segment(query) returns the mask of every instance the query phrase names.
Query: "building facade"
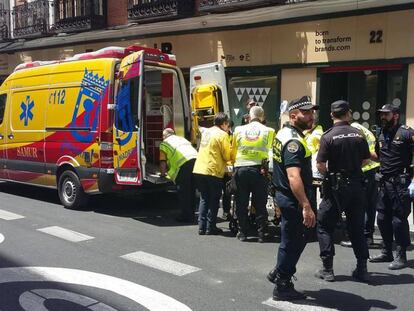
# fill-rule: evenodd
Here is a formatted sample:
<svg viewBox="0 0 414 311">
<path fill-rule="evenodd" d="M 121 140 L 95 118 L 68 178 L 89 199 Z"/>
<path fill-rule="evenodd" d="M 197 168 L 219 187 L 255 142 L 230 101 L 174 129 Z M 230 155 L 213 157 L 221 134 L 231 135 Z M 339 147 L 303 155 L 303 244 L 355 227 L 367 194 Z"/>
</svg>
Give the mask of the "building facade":
<svg viewBox="0 0 414 311">
<path fill-rule="evenodd" d="M 330 127 L 329 106 L 333 100 L 346 99 L 351 103 L 354 119 L 369 128 L 378 122 L 375 111 L 385 103 L 393 103 L 401 107 L 403 121 L 414 127 L 414 22 L 414 1 L 394 0 L 318 0 L 314 1 L 222 0 L 106 0 L 36 0 L 32 1 L 3 1 L 1 25 L 9 23 L 7 27 L 2 26 L 0 49 L 0 75 L 5 78 L 18 64 L 26 61 L 63 59 L 75 54 L 110 46 L 127 46 L 133 44 L 156 47 L 176 55 L 179 65 L 187 75 L 191 66 L 211 62 L 219 61 L 225 64 L 229 99 L 233 119 L 237 125 L 245 111 L 245 101 L 253 97 L 266 111 L 268 126 L 279 127 L 281 122 L 280 111 L 281 102 L 309 94 L 315 102 L 321 106 L 320 120 L 324 127 Z"/>
</svg>

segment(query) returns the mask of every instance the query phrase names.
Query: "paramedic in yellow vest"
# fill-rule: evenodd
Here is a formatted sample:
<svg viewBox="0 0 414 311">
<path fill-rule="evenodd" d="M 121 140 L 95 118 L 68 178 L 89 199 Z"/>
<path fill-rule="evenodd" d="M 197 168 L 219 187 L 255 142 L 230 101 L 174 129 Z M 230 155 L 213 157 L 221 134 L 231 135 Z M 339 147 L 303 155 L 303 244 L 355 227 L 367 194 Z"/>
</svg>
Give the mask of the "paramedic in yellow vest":
<svg viewBox="0 0 414 311">
<path fill-rule="evenodd" d="M 177 221 L 190 223 L 194 222 L 195 203 L 195 184 L 192 172 L 197 155 L 197 151 L 193 147 L 189 141 L 182 137 L 175 135 L 174 129 L 166 128 L 163 132 L 163 141 L 160 145 L 160 170 L 161 176 L 168 176 L 177 185 L 179 205 L 181 210 L 180 214 L 176 219 Z"/>
<path fill-rule="evenodd" d="M 374 244 L 373 240 L 373 236 L 375 229 L 375 223 L 376 209 L 378 193 L 378 182 L 374 179 L 380 165 L 379 162 L 369 160 L 362 168 L 365 180 L 365 226 L 364 233 L 367 241 L 367 245 L 369 246 Z M 362 125 L 356 122 L 352 122 L 351 126 L 356 128 L 360 131 L 362 135 L 366 140 L 368 144 L 370 153 L 372 158 L 377 158 L 375 150 L 376 140 L 375 135 L 368 129 Z M 340 245 L 347 247 L 352 247 L 351 242 L 347 241 L 343 241 Z"/>
<path fill-rule="evenodd" d="M 256 212 L 256 222 L 258 226 L 258 241 L 263 243 L 267 220 L 267 213 L 266 209 L 268 182 L 266 177 L 262 173 L 262 161 L 268 161 L 269 152 L 272 146 L 274 135 L 274 129 L 267 127 L 261 123 L 264 119 L 264 112 L 262 108 L 258 106 L 252 106 L 249 112 L 249 124 L 236 127 L 233 135 L 232 144 L 232 157 L 234 160 L 235 178 L 237 189 L 235 197 L 236 199 L 236 213 L 239 225 L 239 231 L 237 238 L 241 241 L 246 241 L 249 228 L 248 209 L 250 194 L 254 197 L 254 205 Z"/>
<path fill-rule="evenodd" d="M 304 131 L 306 142 L 311 154 L 313 185 L 312 197 L 310 198 L 312 207 L 314 208 L 314 212 L 316 216 L 317 210 L 317 188 L 318 188 L 317 184 L 322 182 L 323 176 L 318 170 L 316 166 L 316 157 L 319 149 L 320 141 L 321 137 L 323 133 L 323 129 L 321 125 L 318 124 L 318 119 L 315 113 L 315 118 L 311 129 Z M 310 236 L 311 240 L 317 240 L 316 225 L 313 231 L 313 236 Z"/>
<path fill-rule="evenodd" d="M 199 227 L 198 235 L 214 235 L 222 233 L 221 229 L 216 227 L 216 222 L 222 190 L 223 179 L 228 161 L 230 161 L 230 143 L 228 134 L 230 127 L 230 122 L 228 117 L 225 113 L 219 112 L 214 116 L 214 126 L 206 129 L 202 132 L 199 151 L 194 167 L 193 172 L 195 176 L 197 187 L 200 192 L 199 217 L 198 221 Z"/>
<path fill-rule="evenodd" d="M 311 128 L 314 120 L 314 110 L 318 109 L 318 106 L 313 105 L 309 96 L 304 96 L 290 102 L 288 106 L 289 122 L 277 134 L 273 144 L 273 183 L 276 189 L 275 201 L 279 207 L 282 215 L 281 228 L 281 241 L 278 251 L 276 267 L 269 272 L 267 279 L 276 285 L 273 292 L 273 300 L 290 300 L 305 299 L 305 294 L 295 290 L 291 277 L 295 274 L 298 261 L 307 243 L 307 229 L 315 226 L 316 221 L 309 195 L 312 191 L 312 178 L 311 153 L 306 143 L 303 131 Z"/>
</svg>

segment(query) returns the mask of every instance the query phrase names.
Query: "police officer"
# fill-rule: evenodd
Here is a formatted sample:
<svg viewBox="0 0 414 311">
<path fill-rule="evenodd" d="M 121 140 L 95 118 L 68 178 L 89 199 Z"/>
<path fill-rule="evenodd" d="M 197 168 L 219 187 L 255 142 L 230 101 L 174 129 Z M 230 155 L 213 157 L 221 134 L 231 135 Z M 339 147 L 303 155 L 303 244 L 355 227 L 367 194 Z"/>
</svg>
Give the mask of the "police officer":
<svg viewBox="0 0 414 311">
<path fill-rule="evenodd" d="M 275 202 L 282 212 L 281 229 L 281 242 L 279 246 L 276 267 L 267 274 L 268 280 L 276 284 L 273 293 L 273 300 L 293 300 L 307 298 L 304 294 L 295 290 L 291 279 L 296 271 L 296 265 L 306 245 L 308 229 L 315 226 L 315 215 L 311 206 L 310 199 L 312 191 L 312 180 L 311 153 L 305 141 L 303 131 L 312 127 L 314 116 L 314 110 L 319 108 L 312 104 L 310 97 L 304 95 L 302 98 L 291 101 L 288 106 L 289 121 L 277 134 L 273 144 L 273 177 L 272 181 L 276 189 Z"/>
<path fill-rule="evenodd" d="M 234 160 L 235 178 L 237 188 L 236 195 L 236 212 L 239 225 L 239 232 L 237 236 L 240 241 L 246 241 L 249 227 L 248 210 L 250 192 L 254 198 L 254 205 L 256 212 L 256 222 L 258 226 L 258 241 L 263 243 L 267 220 L 267 213 L 266 209 L 268 182 L 266 177 L 262 172 L 262 165 L 263 161 L 268 161 L 268 155 L 273 143 L 274 133 L 274 129 L 267 127 L 261 123 L 264 119 L 264 112 L 262 108 L 258 106 L 253 106 L 249 112 L 249 124 L 236 127 L 233 135 L 232 146 L 232 152 Z"/>
<path fill-rule="evenodd" d="M 373 234 L 375 231 L 375 223 L 376 209 L 378 193 L 378 183 L 375 178 L 377 172 L 380 164 L 376 161 L 370 160 L 367 164 L 362 167 L 363 175 L 364 173 L 365 183 L 365 229 L 364 233 L 367 241 L 368 246 L 373 245 Z M 354 121 L 351 125 L 359 130 L 363 136 L 367 141 L 369 148 L 370 153 L 372 158 L 377 159 L 377 155 L 375 151 L 376 141 L 375 135 L 372 132 L 362 125 Z M 347 241 L 342 241 L 340 246 L 351 247 L 351 242 Z"/>
<path fill-rule="evenodd" d="M 316 272 L 315 276 L 328 281 L 334 281 L 333 264 L 333 257 L 335 253 L 332 236 L 336 225 L 340 218 L 343 211 L 345 212 L 347 229 L 357 261 L 357 267 L 351 274 L 356 280 L 367 281 L 367 269 L 368 249 L 364 234 L 363 175 L 361 167 L 369 161 L 370 155 L 367 142 L 358 130 L 349 124 L 352 115 L 348 102 L 341 100 L 331 103 L 331 116 L 334 123 L 332 128 L 325 132 L 321 138 L 319 151 L 317 157 L 317 166 L 319 171 L 326 176 L 328 182 L 324 184 L 323 198 L 319 207 L 317 220 L 318 236 L 320 248 L 320 255 L 324 268 Z"/>
<path fill-rule="evenodd" d="M 197 151 L 192 147 L 191 143 L 184 138 L 176 135 L 174 130 L 170 128 L 166 128 L 163 132 L 163 141 L 160 145 L 160 170 L 161 176 L 167 176 L 177 185 L 179 205 L 181 210 L 180 215 L 175 219 L 180 222 L 194 222 L 195 202 L 195 184 L 192 172 L 197 155 Z"/>
<path fill-rule="evenodd" d="M 388 268 L 392 270 L 401 269 L 407 266 L 406 249 L 410 244 L 409 227 L 407 218 L 410 213 L 411 206 L 410 197 L 414 191 L 414 183 L 411 179 L 411 169 L 414 147 L 414 129 L 399 123 L 400 109 L 390 104 L 388 104 L 379 109 L 382 130 L 378 139 L 377 148 L 380 164 L 380 186 L 377 209 L 377 222 L 383 241 L 382 253 L 370 259 L 370 262 L 391 262 Z M 396 254 L 393 258 L 392 249 L 393 237 L 394 235 L 396 246 Z"/>
</svg>

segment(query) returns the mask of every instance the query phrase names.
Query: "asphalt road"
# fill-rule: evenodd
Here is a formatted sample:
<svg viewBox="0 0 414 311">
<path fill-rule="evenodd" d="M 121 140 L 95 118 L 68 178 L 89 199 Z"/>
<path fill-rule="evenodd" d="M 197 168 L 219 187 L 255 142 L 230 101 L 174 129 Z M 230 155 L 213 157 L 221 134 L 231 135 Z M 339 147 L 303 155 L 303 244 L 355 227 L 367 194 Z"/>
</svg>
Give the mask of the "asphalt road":
<svg viewBox="0 0 414 311">
<path fill-rule="evenodd" d="M 410 267 L 399 271 L 389 271 L 385 264 L 369 264 L 370 284 L 356 283 L 349 277 L 355 261 L 351 249 L 338 247 L 334 265 L 337 281 L 329 284 L 312 276 L 320 265 L 317 242 L 309 243 L 298 265 L 296 287 L 305 291 L 310 296 L 308 300 L 296 303 L 272 302 L 271 297 L 273 286 L 264 277 L 273 266 L 278 243 L 277 231 L 273 228 L 269 243 L 259 244 L 254 236 L 244 243 L 238 241 L 226 230 L 223 236 L 197 236 L 197 225 L 182 225 L 175 222 L 175 198 L 173 194 L 154 194 L 139 198 L 135 197 L 101 196 L 92 198 L 87 208 L 80 211 L 65 210 L 59 203 L 56 191 L 8 183 L 0 183 L 0 311 L 29 310 L 33 311 L 130 310 L 250 310 L 356 310 L 360 311 L 377 310 L 413 310 L 414 256 L 412 249 L 408 254 Z M 227 229 L 227 222 L 222 222 L 218 226 Z"/>
</svg>

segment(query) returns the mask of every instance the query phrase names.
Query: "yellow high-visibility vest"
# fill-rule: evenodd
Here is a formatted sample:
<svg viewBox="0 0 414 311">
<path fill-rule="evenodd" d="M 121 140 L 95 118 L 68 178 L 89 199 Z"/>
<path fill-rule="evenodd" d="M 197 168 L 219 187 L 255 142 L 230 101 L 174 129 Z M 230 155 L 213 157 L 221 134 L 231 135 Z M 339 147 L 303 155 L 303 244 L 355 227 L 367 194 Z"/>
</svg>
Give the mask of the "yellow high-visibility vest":
<svg viewBox="0 0 414 311">
<path fill-rule="evenodd" d="M 175 181 L 181 166 L 188 161 L 197 157 L 197 151 L 192 147 L 191 143 L 184 138 L 176 135 L 172 135 L 167 138 L 162 142 L 161 142 L 159 147 L 161 151 L 165 153 L 168 167 L 168 171 L 167 173 L 171 180 Z"/>
<path fill-rule="evenodd" d="M 373 133 L 365 127 L 357 122 L 354 122 L 350 125 L 359 130 L 366 140 L 368 144 L 370 153 L 371 152 L 375 152 L 376 139 Z M 375 162 L 375 161 L 370 160 L 367 164 L 362 167 L 362 171 L 365 172 L 378 167 L 380 166 L 379 162 Z"/>
<path fill-rule="evenodd" d="M 235 156 L 235 160 L 234 167 L 262 165 L 262 159 L 268 159 L 269 151 L 271 150 L 275 131 L 271 128 L 264 125 L 257 121 L 254 121 L 246 125 L 236 127 L 233 136 L 232 151 Z"/>
</svg>

